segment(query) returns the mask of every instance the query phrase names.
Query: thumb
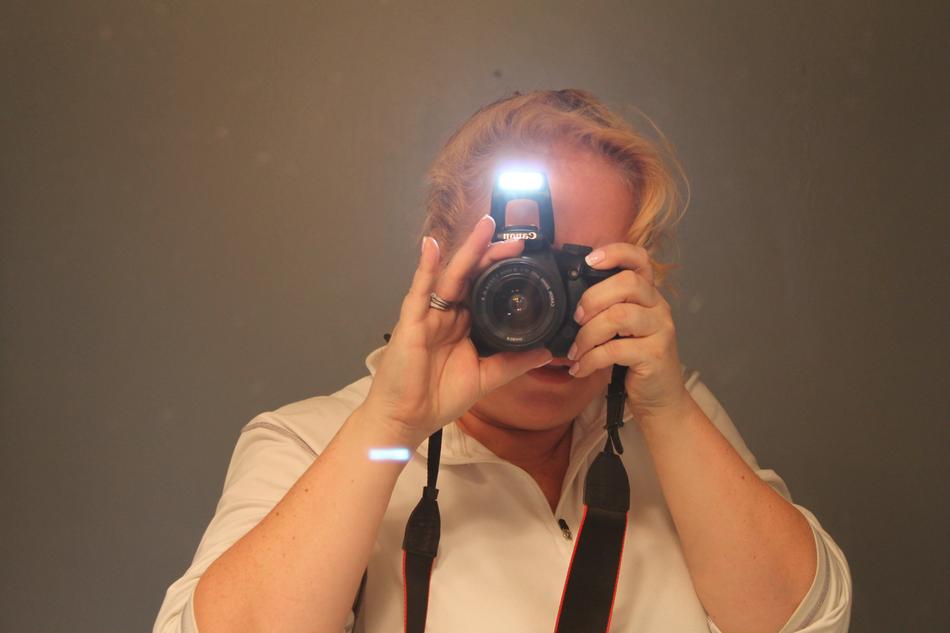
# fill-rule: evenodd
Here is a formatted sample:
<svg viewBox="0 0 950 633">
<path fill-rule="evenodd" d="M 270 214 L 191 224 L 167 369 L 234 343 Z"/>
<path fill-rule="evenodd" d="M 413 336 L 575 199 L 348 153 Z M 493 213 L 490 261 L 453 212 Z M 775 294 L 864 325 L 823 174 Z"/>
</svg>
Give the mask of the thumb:
<svg viewBox="0 0 950 633">
<path fill-rule="evenodd" d="M 497 388 L 511 381 L 530 370 L 548 364 L 553 358 L 550 351 L 543 348 L 522 352 L 508 352 L 498 353 L 486 358 L 480 359 L 481 385 L 484 394 Z"/>
</svg>

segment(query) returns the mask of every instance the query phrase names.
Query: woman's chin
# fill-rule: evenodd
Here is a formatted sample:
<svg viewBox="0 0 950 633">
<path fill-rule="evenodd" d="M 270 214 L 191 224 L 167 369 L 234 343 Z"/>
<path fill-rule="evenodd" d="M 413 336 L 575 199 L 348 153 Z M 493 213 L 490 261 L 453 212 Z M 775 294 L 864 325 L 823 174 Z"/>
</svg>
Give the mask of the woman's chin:
<svg viewBox="0 0 950 633">
<path fill-rule="evenodd" d="M 595 374 L 585 378 L 574 378 L 564 369 L 549 369 L 545 367 L 530 371 L 489 394 L 478 403 L 477 408 L 482 410 L 495 420 L 507 422 L 515 428 L 537 430 L 547 429 L 568 422 L 578 415 L 601 391 L 605 383 L 599 375 Z"/>
<path fill-rule="evenodd" d="M 531 378 L 540 383 L 554 385 L 567 385 L 578 380 L 568 372 L 569 365 L 565 364 L 560 364 L 556 365 L 552 363 L 529 371 L 524 376 Z"/>
</svg>

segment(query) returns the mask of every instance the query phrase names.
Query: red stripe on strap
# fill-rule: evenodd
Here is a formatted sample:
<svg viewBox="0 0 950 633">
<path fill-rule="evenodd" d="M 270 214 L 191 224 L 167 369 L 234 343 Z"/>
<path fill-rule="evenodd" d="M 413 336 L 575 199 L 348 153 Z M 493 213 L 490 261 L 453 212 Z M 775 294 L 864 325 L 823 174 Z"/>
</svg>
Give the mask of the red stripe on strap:
<svg viewBox="0 0 950 633">
<path fill-rule="evenodd" d="M 559 624 L 563 608 L 564 600 L 574 560 L 580 540 L 587 514 L 588 507 L 585 503 L 583 513 L 577 535 L 575 537 L 575 543 L 570 562 L 567 574 L 565 579 L 558 611 L 555 627 L 555 632 L 557 631 Z"/>
<path fill-rule="evenodd" d="M 408 630 L 408 602 L 407 587 L 406 564 L 406 551 L 403 549 L 402 564 L 403 587 L 404 591 L 404 633 Z"/>
</svg>

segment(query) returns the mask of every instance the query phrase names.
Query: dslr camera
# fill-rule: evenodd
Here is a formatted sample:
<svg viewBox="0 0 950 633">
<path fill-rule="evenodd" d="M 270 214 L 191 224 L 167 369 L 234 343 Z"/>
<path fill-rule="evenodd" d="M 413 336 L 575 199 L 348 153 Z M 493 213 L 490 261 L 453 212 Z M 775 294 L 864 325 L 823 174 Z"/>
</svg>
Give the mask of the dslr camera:
<svg viewBox="0 0 950 633">
<path fill-rule="evenodd" d="M 521 172 L 505 171 L 498 174 L 494 183 L 491 201 L 491 214 L 497 227 L 492 242 L 515 239 L 524 239 L 522 255 L 496 262 L 481 274 L 473 285 L 470 298 L 472 321 L 470 336 L 480 356 L 488 356 L 501 351 L 523 351 L 545 346 L 555 356 L 566 356 L 579 329 L 572 316 L 586 288 L 617 273 L 621 269 L 595 270 L 586 264 L 585 257 L 593 248 L 584 245 L 564 244 L 560 249 L 554 248 L 555 227 L 552 202 L 546 175 L 542 172 Z M 538 225 L 506 225 L 506 211 L 509 203 L 516 200 L 531 200 L 538 206 Z"/>
</svg>

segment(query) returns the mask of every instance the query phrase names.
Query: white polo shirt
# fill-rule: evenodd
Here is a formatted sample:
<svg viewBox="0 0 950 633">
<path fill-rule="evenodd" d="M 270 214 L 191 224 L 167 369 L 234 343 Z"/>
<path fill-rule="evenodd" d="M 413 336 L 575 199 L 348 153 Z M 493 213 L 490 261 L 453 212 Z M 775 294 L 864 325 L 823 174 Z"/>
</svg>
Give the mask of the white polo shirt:
<svg viewBox="0 0 950 633">
<path fill-rule="evenodd" d="M 593 400 L 574 422 L 569 465 L 557 509 L 553 513 L 543 491 L 526 471 L 500 458 L 451 423 L 444 427 L 438 488 L 442 528 L 439 551 L 433 565 L 426 630 L 435 633 L 553 632 L 583 504 L 583 486 L 586 470 L 605 442 L 603 395 Z M 153 633 L 196 633 L 192 597 L 200 576 L 215 559 L 252 528 L 269 512 L 326 446 L 353 410 L 365 399 L 381 352 L 380 347 L 365 359 L 370 374 L 329 396 L 313 397 L 258 415 L 241 430 L 227 473 L 223 493 L 190 567 L 169 587 L 154 626 Z M 673 522 L 642 435 L 628 415 L 621 431 L 625 451 L 622 458 L 630 480 L 631 504 L 611 627 L 613 633 L 721 633 L 707 616 L 695 592 Z M 408 515 L 418 502 L 426 479 L 427 442 L 423 442 L 398 478 L 371 556 L 356 633 L 396 633 L 403 630 L 402 540 Z M 852 584 L 846 558 L 812 513 L 796 504 L 814 530 L 818 564 L 812 587 L 780 632 L 845 633 L 849 626 Z M 685 384 L 692 397 L 758 476 L 791 502 L 787 486 L 774 470 L 760 468 L 723 408 L 699 378 L 699 372 L 691 371 Z M 570 539 L 561 528 L 559 518 L 569 525 Z"/>
</svg>

